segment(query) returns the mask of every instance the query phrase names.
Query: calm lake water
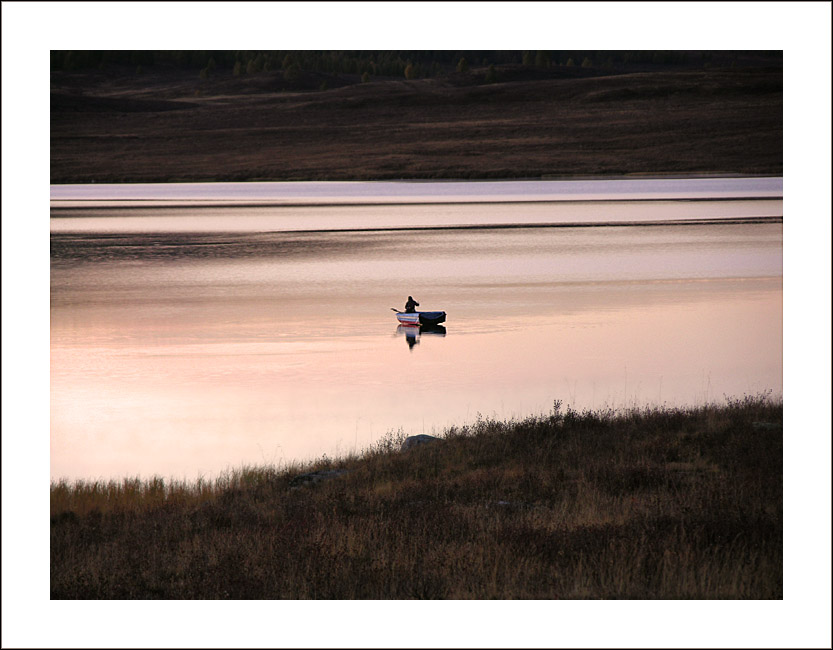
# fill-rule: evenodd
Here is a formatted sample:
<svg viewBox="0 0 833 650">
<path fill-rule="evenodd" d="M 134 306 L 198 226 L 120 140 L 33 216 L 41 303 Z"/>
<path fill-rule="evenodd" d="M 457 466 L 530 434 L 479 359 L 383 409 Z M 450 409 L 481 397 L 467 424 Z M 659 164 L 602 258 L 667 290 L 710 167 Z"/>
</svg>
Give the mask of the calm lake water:
<svg viewBox="0 0 833 650">
<path fill-rule="evenodd" d="M 483 417 L 510 418 L 550 412 L 556 398 L 578 409 L 651 405 L 693 405 L 782 388 L 782 179 L 685 180 L 510 183 L 200 184 L 176 186 L 54 186 L 51 190 L 51 477 L 104 478 L 125 476 L 210 477 L 230 467 L 332 456 L 364 448 L 389 431 L 430 434 Z M 391 308 L 402 309 L 408 294 L 420 302 L 420 309 L 447 311 L 446 327 L 420 333 L 399 327 Z"/>
</svg>

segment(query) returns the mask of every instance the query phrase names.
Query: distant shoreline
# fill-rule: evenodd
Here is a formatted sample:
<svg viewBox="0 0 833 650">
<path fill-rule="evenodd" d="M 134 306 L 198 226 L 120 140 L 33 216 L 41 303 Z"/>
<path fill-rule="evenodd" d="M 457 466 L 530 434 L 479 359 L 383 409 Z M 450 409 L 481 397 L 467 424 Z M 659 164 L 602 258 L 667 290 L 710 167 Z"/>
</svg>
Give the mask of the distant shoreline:
<svg viewBox="0 0 833 650">
<path fill-rule="evenodd" d="M 199 185 L 217 183 L 236 183 L 255 184 L 278 183 L 294 184 L 309 183 L 369 183 L 388 184 L 393 183 L 416 184 L 443 183 L 481 183 L 571 181 L 650 180 L 695 180 L 775 178 L 781 178 L 783 174 L 774 172 L 766 173 L 693 172 L 638 172 L 627 174 L 603 174 L 547 175 L 523 177 L 483 178 L 450 177 L 446 178 L 360 178 L 331 180 L 288 180 L 278 179 L 220 180 L 201 180 L 197 181 L 175 179 L 156 181 L 125 181 L 113 182 L 92 180 L 77 182 L 50 181 L 50 187 L 61 186 L 146 185 L 171 185 L 182 184 Z"/>
<path fill-rule="evenodd" d="M 634 203 L 647 202 L 714 202 L 757 201 L 766 200 L 781 201 L 783 197 L 752 196 L 720 198 L 716 197 L 700 198 L 624 198 L 602 199 L 555 199 L 451 201 L 415 201 L 299 202 L 283 202 L 267 200 L 260 202 L 254 201 L 239 203 L 233 200 L 207 201 L 194 200 L 170 201 L 151 199 L 121 199 L 114 201 L 105 199 L 65 200 L 51 200 L 51 210 L 55 211 L 138 210 L 153 208 L 187 209 L 192 208 L 250 208 L 273 207 L 277 208 L 364 207 L 424 206 L 471 205 L 557 204 L 568 204 L 577 203 L 586 204 L 620 202 Z M 82 203 L 85 205 L 58 205 L 62 202 L 67 203 Z M 105 202 L 109 205 L 94 205 Z"/>
</svg>

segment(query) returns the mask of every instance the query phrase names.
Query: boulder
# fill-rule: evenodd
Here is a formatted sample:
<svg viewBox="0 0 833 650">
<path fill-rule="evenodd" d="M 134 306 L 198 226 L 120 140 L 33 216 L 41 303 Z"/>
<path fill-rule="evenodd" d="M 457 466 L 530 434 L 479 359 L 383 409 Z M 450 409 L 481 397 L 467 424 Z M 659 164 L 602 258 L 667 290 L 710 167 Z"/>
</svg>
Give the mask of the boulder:
<svg viewBox="0 0 833 650">
<path fill-rule="evenodd" d="M 406 451 L 416 446 L 429 443 L 440 440 L 440 438 L 434 436 L 423 434 L 410 436 L 403 441 L 401 447 L 401 451 Z"/>
</svg>

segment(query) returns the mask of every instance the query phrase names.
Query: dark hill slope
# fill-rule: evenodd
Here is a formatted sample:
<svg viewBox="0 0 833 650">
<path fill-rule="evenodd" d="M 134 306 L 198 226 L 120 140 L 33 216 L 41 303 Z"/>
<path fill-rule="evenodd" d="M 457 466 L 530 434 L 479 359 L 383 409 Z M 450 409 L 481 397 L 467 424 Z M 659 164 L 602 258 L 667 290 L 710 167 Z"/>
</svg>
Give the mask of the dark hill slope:
<svg viewBox="0 0 833 650">
<path fill-rule="evenodd" d="M 780 69 L 719 69 L 519 80 L 485 84 L 475 75 L 434 80 L 385 80 L 355 85 L 330 79 L 327 90 L 292 92 L 278 89 L 279 83 L 267 75 L 241 79 L 228 75 L 201 81 L 179 73 L 134 76 L 53 73 L 51 107 L 51 183 L 90 182 L 249 180 L 326 180 L 416 178 L 506 178 L 551 176 L 686 173 L 782 174 L 782 74 Z"/>
</svg>

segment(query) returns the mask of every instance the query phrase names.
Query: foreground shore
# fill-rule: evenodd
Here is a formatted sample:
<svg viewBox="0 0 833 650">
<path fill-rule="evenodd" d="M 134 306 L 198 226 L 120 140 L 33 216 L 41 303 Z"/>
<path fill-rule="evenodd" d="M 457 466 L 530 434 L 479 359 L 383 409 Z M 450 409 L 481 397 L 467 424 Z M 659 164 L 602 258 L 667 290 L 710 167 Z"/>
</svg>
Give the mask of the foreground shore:
<svg viewBox="0 0 833 650">
<path fill-rule="evenodd" d="M 437 441 L 400 452 L 402 437 L 393 434 L 359 455 L 336 459 L 323 458 L 309 466 L 240 468 L 210 482 L 175 483 L 158 478 L 145 481 L 51 483 L 51 598 L 56 599 L 472 599 L 781 599 L 783 572 L 782 487 L 782 404 L 763 396 L 689 409 L 575 412 L 556 403 L 551 415 L 510 422 L 481 420 L 469 427 L 448 429 Z M 315 471 L 328 480 L 299 482 L 298 475 Z"/>
</svg>

